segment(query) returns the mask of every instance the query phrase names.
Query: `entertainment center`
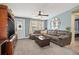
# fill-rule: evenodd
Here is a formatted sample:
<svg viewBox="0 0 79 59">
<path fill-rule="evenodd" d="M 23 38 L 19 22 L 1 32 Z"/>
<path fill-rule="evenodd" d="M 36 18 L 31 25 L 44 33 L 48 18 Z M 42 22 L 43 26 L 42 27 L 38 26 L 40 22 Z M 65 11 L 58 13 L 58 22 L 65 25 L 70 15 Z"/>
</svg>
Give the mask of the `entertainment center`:
<svg viewBox="0 0 79 59">
<path fill-rule="evenodd" d="M 17 36 L 15 32 L 15 23 L 14 18 L 11 12 L 6 5 L 0 5 L 0 54 L 3 55 L 12 55 L 14 51 L 15 46 L 17 41 Z"/>
</svg>

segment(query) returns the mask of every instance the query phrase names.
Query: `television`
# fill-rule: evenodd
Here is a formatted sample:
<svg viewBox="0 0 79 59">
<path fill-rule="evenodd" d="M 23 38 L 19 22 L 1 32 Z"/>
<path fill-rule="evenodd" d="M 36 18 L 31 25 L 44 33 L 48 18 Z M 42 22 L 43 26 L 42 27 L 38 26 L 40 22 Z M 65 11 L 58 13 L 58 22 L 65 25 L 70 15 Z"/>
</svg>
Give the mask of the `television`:
<svg viewBox="0 0 79 59">
<path fill-rule="evenodd" d="M 8 18 L 8 38 L 11 38 L 15 32 L 14 21 L 12 18 Z"/>
</svg>

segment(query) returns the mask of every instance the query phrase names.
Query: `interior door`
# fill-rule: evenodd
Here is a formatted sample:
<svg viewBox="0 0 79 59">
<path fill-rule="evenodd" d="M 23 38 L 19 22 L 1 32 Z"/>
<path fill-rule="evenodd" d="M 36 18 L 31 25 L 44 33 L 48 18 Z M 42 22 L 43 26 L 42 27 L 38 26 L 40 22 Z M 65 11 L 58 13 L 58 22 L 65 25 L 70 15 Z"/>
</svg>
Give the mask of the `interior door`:
<svg viewBox="0 0 79 59">
<path fill-rule="evenodd" d="M 25 19 L 17 18 L 16 21 L 16 30 L 18 38 L 18 39 L 22 39 L 25 38 Z"/>
</svg>

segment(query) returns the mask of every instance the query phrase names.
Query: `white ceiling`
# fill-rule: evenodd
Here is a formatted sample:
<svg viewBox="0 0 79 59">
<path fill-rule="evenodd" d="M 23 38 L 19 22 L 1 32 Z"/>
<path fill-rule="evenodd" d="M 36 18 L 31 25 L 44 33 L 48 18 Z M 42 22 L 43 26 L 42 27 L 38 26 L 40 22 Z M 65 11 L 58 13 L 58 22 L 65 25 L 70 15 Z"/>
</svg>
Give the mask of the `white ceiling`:
<svg viewBox="0 0 79 59">
<path fill-rule="evenodd" d="M 8 7 L 11 8 L 13 12 L 15 15 L 16 16 L 26 17 L 35 18 L 41 18 L 37 16 L 39 10 L 42 10 L 44 14 L 48 14 L 50 16 L 48 17 L 42 17 L 43 19 L 47 19 L 57 15 L 71 9 L 76 6 L 79 5 L 79 4 L 75 3 L 11 3 L 6 5 L 10 6 Z"/>
</svg>

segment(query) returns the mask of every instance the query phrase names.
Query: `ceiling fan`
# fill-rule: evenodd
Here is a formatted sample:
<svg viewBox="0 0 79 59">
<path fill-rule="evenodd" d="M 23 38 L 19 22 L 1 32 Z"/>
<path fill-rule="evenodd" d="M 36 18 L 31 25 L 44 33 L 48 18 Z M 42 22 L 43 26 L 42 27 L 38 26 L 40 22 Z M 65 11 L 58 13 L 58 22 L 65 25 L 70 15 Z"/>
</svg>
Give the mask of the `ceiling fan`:
<svg viewBox="0 0 79 59">
<path fill-rule="evenodd" d="M 42 14 L 42 11 L 39 11 L 38 16 L 49 16 L 46 14 Z"/>
</svg>

